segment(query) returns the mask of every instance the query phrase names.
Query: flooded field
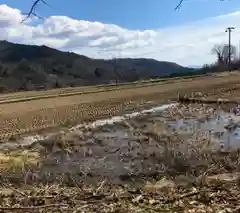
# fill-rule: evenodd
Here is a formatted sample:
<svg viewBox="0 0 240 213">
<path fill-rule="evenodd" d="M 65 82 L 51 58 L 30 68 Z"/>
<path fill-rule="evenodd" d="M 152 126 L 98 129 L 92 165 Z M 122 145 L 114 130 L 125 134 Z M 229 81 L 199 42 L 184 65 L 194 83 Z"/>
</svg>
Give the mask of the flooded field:
<svg viewBox="0 0 240 213">
<path fill-rule="evenodd" d="M 204 117 L 197 117 L 181 118 L 178 120 L 171 120 L 162 119 L 164 123 L 168 126 L 168 128 L 180 135 L 188 135 L 189 139 L 199 134 L 204 134 L 208 137 L 209 145 L 213 142 L 219 147 L 221 147 L 221 150 L 229 151 L 229 149 L 236 149 L 240 148 L 240 114 L 231 112 L 227 112 L 220 108 L 216 109 L 209 109 L 210 114 Z M 186 143 L 189 143 L 189 140 L 187 138 Z M 156 114 L 151 116 L 157 116 Z M 234 108 L 237 109 L 239 108 Z"/>
<path fill-rule="evenodd" d="M 182 175 L 188 173 L 191 175 L 201 174 L 203 168 L 208 167 L 206 159 L 201 161 L 199 153 L 203 153 L 207 154 L 211 153 L 236 151 L 240 146 L 240 129 L 239 125 L 240 119 L 237 106 L 232 110 L 224 108 L 204 105 L 195 105 L 170 104 L 168 105 L 158 106 L 150 109 L 105 120 L 100 120 L 90 124 L 80 125 L 69 130 L 70 131 L 44 136 L 35 136 L 35 140 L 27 138 L 15 142 L 1 144 L 0 148 L 4 154 L 10 150 L 17 152 L 21 150 L 38 153 L 38 167 L 31 168 L 35 182 L 56 182 L 60 176 L 62 181 L 69 181 L 68 176 L 72 175 L 77 182 L 82 182 L 86 184 L 94 184 L 104 179 L 115 184 L 120 184 L 136 182 L 141 182 L 159 177 L 167 172 L 172 175 Z M 194 164 L 198 164 L 199 171 Z"/>
<path fill-rule="evenodd" d="M 0 145 L 1 193 L 5 198 L 1 202 L 7 212 L 24 212 L 24 208 L 17 207 L 26 205 L 28 212 L 38 212 L 39 208 L 51 208 L 51 212 L 91 212 L 215 212 L 219 212 L 224 208 L 230 210 L 225 212 L 239 212 L 240 186 L 239 150 L 240 146 L 239 106 L 191 104 L 173 104 L 152 107 L 139 112 L 129 113 L 124 115 L 77 126 L 62 132 L 31 136 L 4 143 Z M 13 187 L 20 185 L 23 193 Z"/>
</svg>

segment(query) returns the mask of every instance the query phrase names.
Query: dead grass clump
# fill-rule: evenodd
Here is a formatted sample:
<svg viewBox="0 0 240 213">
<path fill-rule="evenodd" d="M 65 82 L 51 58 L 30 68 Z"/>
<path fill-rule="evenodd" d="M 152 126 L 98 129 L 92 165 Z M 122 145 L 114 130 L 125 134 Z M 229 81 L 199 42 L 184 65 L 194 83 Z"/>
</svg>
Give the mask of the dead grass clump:
<svg viewBox="0 0 240 213">
<path fill-rule="evenodd" d="M 3 172 L 11 173 L 11 172 L 15 173 L 16 172 L 24 172 L 28 170 L 28 168 L 34 167 L 38 165 L 40 161 L 40 156 L 38 152 L 22 151 L 17 151 L 6 154 L 2 153 L 0 155 L 0 170 Z"/>
<path fill-rule="evenodd" d="M 61 134 L 56 134 L 52 136 L 47 139 L 41 141 L 35 142 L 38 143 L 43 147 L 45 148 L 45 151 L 50 152 L 54 152 L 54 150 L 58 150 L 58 149 L 62 150 L 66 148 L 67 146 L 67 142 L 68 141 L 64 140 L 64 134 L 63 134 L 59 133 Z"/>
</svg>

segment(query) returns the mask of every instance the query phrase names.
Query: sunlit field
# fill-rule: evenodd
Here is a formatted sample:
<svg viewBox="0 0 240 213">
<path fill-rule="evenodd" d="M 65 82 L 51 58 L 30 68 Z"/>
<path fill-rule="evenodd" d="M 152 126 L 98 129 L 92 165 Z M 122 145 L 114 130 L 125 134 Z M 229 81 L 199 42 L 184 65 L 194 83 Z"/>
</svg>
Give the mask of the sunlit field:
<svg viewBox="0 0 240 213">
<path fill-rule="evenodd" d="M 240 127 L 240 108 L 238 104 L 240 92 L 240 78 L 236 73 L 226 76 L 206 76 L 199 78 L 155 85 L 69 96 L 1 104 L 1 142 L 0 165 L 2 177 L 0 209 L 4 212 L 134 212 L 219 212 L 223 209 L 227 209 L 231 212 L 239 212 L 240 186 L 239 169 Z"/>
</svg>

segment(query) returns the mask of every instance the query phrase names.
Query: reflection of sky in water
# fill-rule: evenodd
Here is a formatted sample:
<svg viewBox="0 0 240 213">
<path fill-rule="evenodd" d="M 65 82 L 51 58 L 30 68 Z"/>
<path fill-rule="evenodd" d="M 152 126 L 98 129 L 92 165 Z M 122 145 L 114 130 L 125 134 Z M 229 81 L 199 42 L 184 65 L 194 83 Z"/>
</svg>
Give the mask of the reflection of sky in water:
<svg viewBox="0 0 240 213">
<path fill-rule="evenodd" d="M 187 120 L 171 121 L 167 122 L 167 123 L 170 128 L 175 129 L 178 133 L 183 134 L 188 134 L 193 133 L 194 129 L 195 131 L 198 126 L 198 124 L 197 120 L 193 119 L 189 119 Z"/>
<path fill-rule="evenodd" d="M 219 133 L 223 132 L 223 135 L 222 135 L 218 137 L 219 141 L 223 141 L 225 145 L 234 148 L 240 148 L 240 116 L 234 116 L 233 114 L 227 113 L 224 112 L 219 110 L 215 113 L 214 117 L 208 120 L 203 121 L 199 121 L 196 119 L 191 119 L 175 121 L 168 121 L 167 123 L 169 127 L 170 128 L 174 129 L 180 134 L 192 134 L 197 131 L 211 131 L 213 136 L 217 134 L 215 133 Z M 232 119 L 234 124 L 239 122 L 239 127 L 238 127 L 231 132 L 228 132 L 225 128 L 229 123 L 230 119 Z"/>
</svg>

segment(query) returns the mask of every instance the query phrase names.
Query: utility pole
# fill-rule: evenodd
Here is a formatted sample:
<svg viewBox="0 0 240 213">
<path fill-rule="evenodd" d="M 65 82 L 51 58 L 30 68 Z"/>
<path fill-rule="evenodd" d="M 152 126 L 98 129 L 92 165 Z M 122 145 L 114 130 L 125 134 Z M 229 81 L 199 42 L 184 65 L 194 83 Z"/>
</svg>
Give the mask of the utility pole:
<svg viewBox="0 0 240 213">
<path fill-rule="evenodd" d="M 228 46 L 229 44 L 228 53 L 228 68 L 230 73 L 231 71 L 231 34 L 232 30 L 236 29 L 233 27 L 229 27 L 224 31 L 227 32 L 228 32 L 229 38 L 229 42 Z"/>
<path fill-rule="evenodd" d="M 115 57 L 114 60 L 114 67 L 115 81 L 116 86 L 118 84 L 118 80 L 117 67 L 117 57 Z"/>
</svg>

